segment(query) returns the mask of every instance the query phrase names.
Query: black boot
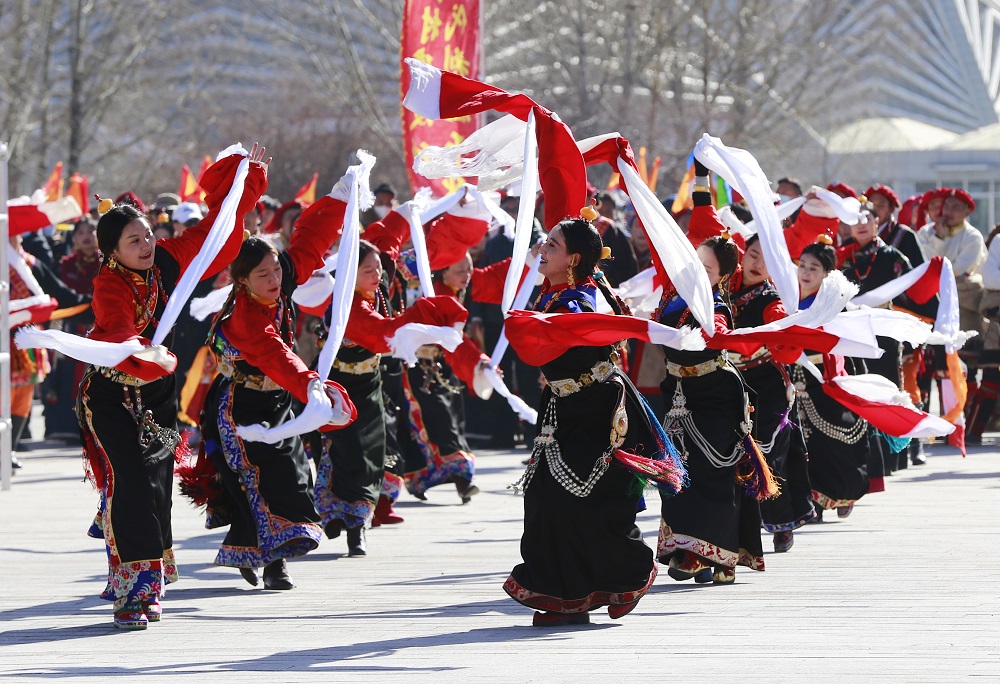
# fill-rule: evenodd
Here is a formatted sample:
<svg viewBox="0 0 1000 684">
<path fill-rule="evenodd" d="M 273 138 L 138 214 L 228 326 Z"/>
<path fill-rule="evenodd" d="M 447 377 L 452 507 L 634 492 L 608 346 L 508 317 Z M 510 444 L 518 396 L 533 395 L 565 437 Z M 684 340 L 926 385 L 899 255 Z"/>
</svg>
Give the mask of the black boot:
<svg viewBox="0 0 1000 684">
<path fill-rule="evenodd" d="M 347 529 L 347 540 L 349 553 L 349 557 L 362 556 L 366 556 L 366 543 L 365 530 L 363 524 L 356 527 Z"/>
<path fill-rule="evenodd" d="M 268 564 L 263 570 L 263 582 L 265 588 L 273 590 L 289 590 L 295 587 L 287 570 L 287 565 L 285 559 L 278 559 Z"/>
<path fill-rule="evenodd" d="M 926 464 L 927 460 L 922 446 L 922 442 L 919 439 L 915 438 L 911 440 L 909 451 L 909 454 L 912 465 L 922 465 Z"/>
<path fill-rule="evenodd" d="M 12 451 L 18 451 L 19 446 L 22 435 L 28 422 L 27 417 L 22 416 L 12 415 L 11 418 L 12 425 L 11 436 Z"/>
</svg>

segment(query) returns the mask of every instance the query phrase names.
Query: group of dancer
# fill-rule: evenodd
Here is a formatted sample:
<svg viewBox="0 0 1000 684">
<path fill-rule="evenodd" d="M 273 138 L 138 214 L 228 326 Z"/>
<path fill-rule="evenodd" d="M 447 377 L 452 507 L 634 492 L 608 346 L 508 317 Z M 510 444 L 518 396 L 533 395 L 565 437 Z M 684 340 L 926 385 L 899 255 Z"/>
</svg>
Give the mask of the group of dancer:
<svg viewBox="0 0 1000 684">
<path fill-rule="evenodd" d="M 524 253 L 484 269 L 473 269 L 467 250 L 480 242 L 491 224 L 486 200 L 470 192 L 416 237 L 418 199 L 401 205 L 356 237 L 356 205 L 364 207 L 370 166 L 353 170 L 297 218 L 286 250 L 242 232 L 243 218 L 265 191 L 267 163 L 256 146 L 224 152 L 203 178 L 209 213 L 180 237 L 155 240 L 148 218 L 126 202 L 103 207 L 96 233 L 103 260 L 94 285 L 92 342 L 112 343 L 119 356 L 98 361 L 85 345 L 60 345 L 38 332 L 18 337 L 19 346 L 49 346 L 91 363 L 80 387 L 78 409 L 88 474 L 101 494 L 97 528 L 108 548 L 109 574 L 103 597 L 113 601 L 114 624 L 122 629 L 142 629 L 161 618 L 160 596 L 179 575 L 172 550 L 171 494 L 176 462 L 184 494 L 206 509 L 206 527 L 229 527 L 215 563 L 238 569 L 247 582 L 277 591 L 294 587 L 286 562 L 345 532 L 350 556 L 366 555 L 366 527 L 401 521 L 391 505 L 403 488 L 422 500 L 430 487 L 452 482 L 463 504 L 476 494 L 475 461 L 463 434 L 462 394 L 467 388 L 485 397 L 499 381 L 489 358 L 468 336 L 458 335 L 471 301 L 500 304 L 528 271 Z M 794 530 L 833 507 L 841 517 L 886 474 L 904 442 L 848 409 L 836 379 L 864 371 L 864 360 L 837 355 L 836 334 L 822 329 L 846 304 L 844 293 L 868 292 L 909 270 L 909 260 L 877 238 L 871 204 L 860 203 L 851 242 L 835 250 L 829 221 L 796 253 L 799 320 L 820 297 L 812 326 L 780 327 L 793 313 L 772 277 L 774 246 L 765 233 L 734 239 L 712 206 L 708 167 L 698 159 L 688 235 L 643 200 L 629 171 L 629 143 L 616 135 L 590 149 L 578 149 L 567 126 L 529 100 L 434 69 L 443 104 L 449 83 L 491 92 L 492 98 L 469 98 L 467 113 L 493 108 L 535 121 L 547 237 L 536 249 L 540 289 L 529 311 L 509 311 L 505 334 L 522 360 L 539 367 L 545 380 L 532 454 L 514 490 L 524 492 L 523 561 L 503 584 L 510 597 L 535 610 L 535 626 L 586 623 L 592 610 L 605 607 L 615 620 L 630 612 L 653 584 L 660 563 L 675 580 L 731 585 L 737 565 L 764 570 L 761 528 L 774 535 L 775 551 L 791 549 Z M 657 250 L 655 280 L 663 291 L 648 321 L 634 314 L 601 272 L 610 255 L 586 203 L 585 164 L 609 160 L 621 174 Z M 169 335 L 157 334 L 161 319 L 193 272 L 199 280 L 214 277 L 228 265 L 230 287 L 206 341 L 219 370 L 202 408 L 200 452 L 191 457 L 176 429 L 177 403 Z M 629 338 L 662 345 L 667 374 L 660 388 L 668 411 L 657 416 L 624 371 Z M 294 351 L 295 310 L 308 310 L 324 319 L 325 348 L 311 368 Z M 354 283 L 346 300 L 333 295 L 298 306 L 296 290 L 328 278 L 329 252 L 337 248 L 337 278 Z M 655 551 L 646 545 L 635 522 L 652 484 L 660 498 L 660 530 Z M 880 337 L 886 376 L 898 384 L 900 341 Z M 788 242 L 812 229 L 806 217 L 787 231 Z M 451 116 L 438 105 L 430 118 Z"/>
</svg>

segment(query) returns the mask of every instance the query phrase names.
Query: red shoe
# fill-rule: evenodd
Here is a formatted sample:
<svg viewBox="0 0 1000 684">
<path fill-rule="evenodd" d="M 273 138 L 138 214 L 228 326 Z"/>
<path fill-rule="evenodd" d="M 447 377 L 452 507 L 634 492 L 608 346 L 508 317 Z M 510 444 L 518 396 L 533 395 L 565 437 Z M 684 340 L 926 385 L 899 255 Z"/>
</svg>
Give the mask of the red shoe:
<svg viewBox="0 0 1000 684">
<path fill-rule="evenodd" d="M 117 628 L 131 631 L 142 630 L 148 628 L 148 619 L 142 609 L 142 605 L 139 601 L 135 601 L 114 612 L 114 623 Z"/>
<path fill-rule="evenodd" d="M 404 518 L 396 513 L 393 508 L 393 502 L 389 497 L 380 495 L 376 505 L 373 517 L 372 526 L 375 527 L 384 524 L 396 524 L 404 522 Z"/>
<path fill-rule="evenodd" d="M 146 617 L 148 622 L 159 622 L 162 614 L 162 607 L 157 597 L 154 596 L 147 601 L 142 601 L 142 610 Z"/>
<path fill-rule="evenodd" d="M 532 625 L 538 627 L 546 627 L 570 625 L 585 624 L 589 624 L 589 613 L 585 612 L 581 613 L 538 612 L 537 612 L 533 615 Z"/>
<path fill-rule="evenodd" d="M 611 619 L 620 619 L 632 611 L 638 605 L 638 600 L 627 604 L 608 605 L 608 614 Z"/>
</svg>

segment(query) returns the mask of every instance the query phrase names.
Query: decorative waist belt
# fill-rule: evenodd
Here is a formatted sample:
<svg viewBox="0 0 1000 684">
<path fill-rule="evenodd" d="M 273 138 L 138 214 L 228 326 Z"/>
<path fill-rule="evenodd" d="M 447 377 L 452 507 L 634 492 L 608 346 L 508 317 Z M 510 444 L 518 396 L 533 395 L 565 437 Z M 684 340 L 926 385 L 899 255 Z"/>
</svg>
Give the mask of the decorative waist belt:
<svg viewBox="0 0 1000 684">
<path fill-rule="evenodd" d="M 807 355 L 807 359 L 812 363 L 822 365 L 823 361 L 823 354 L 813 354 L 811 355 Z"/>
<path fill-rule="evenodd" d="M 578 379 L 561 379 L 548 381 L 548 385 L 557 397 L 564 397 L 573 394 L 590 385 L 604 382 L 615 374 L 616 366 L 609 361 L 600 361 L 592 367 L 590 371 L 580 375 Z"/>
<path fill-rule="evenodd" d="M 139 387 L 154 382 L 151 380 L 144 380 L 114 368 L 110 367 L 106 367 L 94 366 L 95 370 L 104 377 L 115 382 L 130 386 Z"/>
<path fill-rule="evenodd" d="M 435 345 L 423 345 L 416 350 L 416 357 L 419 359 L 431 361 L 436 361 L 444 358 L 444 353 L 442 349 Z"/>
<path fill-rule="evenodd" d="M 728 363 L 728 356 L 724 351 L 719 357 L 691 366 L 686 366 L 667 361 L 667 372 L 672 376 L 682 378 L 697 377 L 706 375 L 726 366 Z"/>
<path fill-rule="evenodd" d="M 332 368 L 341 372 L 356 375 L 361 375 L 375 372 L 379 367 L 381 355 L 376 353 L 376 355 L 360 362 L 347 363 L 343 362 L 338 359 L 334 359 Z"/>
<path fill-rule="evenodd" d="M 744 371 L 752 369 L 772 361 L 770 351 L 765 347 L 763 347 L 752 355 L 748 357 L 737 355 L 733 362 L 734 366 L 740 371 Z"/>
<path fill-rule="evenodd" d="M 257 391 L 268 392 L 284 390 L 284 388 L 266 375 L 253 375 L 245 373 L 237 369 L 229 357 L 216 354 L 219 373 L 233 382 Z"/>
</svg>

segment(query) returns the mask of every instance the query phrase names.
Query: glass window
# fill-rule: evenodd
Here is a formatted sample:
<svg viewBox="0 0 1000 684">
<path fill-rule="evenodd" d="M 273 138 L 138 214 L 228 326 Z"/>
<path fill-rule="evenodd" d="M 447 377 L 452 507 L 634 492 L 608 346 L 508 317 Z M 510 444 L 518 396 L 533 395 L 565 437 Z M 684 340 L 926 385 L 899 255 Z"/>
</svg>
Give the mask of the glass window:
<svg viewBox="0 0 1000 684">
<path fill-rule="evenodd" d="M 915 191 L 918 195 L 930 190 L 934 189 L 938 187 L 938 183 L 935 181 L 916 181 L 915 184 Z"/>
<path fill-rule="evenodd" d="M 990 181 L 969 181 L 967 191 L 976 197 L 977 194 L 986 195 L 990 194 L 992 190 Z"/>
</svg>

